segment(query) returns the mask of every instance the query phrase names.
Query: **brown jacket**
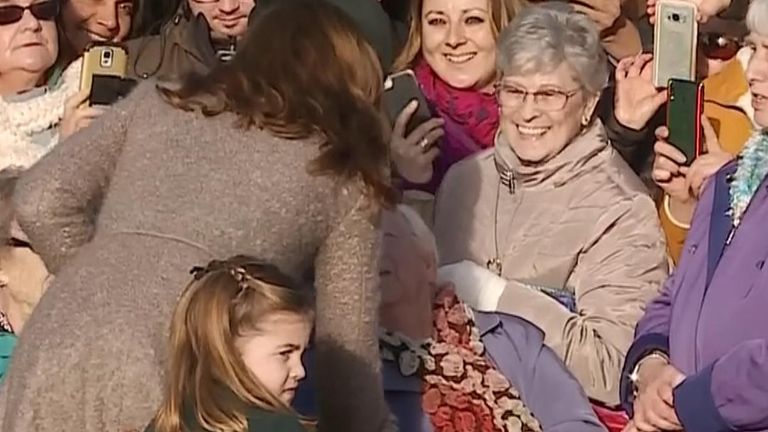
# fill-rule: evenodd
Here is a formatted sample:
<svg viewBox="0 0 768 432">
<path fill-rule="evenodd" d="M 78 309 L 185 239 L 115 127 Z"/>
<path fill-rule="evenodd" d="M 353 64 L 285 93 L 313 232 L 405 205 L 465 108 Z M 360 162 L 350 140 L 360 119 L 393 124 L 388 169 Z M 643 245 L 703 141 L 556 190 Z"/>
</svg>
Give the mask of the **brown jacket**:
<svg viewBox="0 0 768 432">
<path fill-rule="evenodd" d="M 209 32 L 205 18 L 201 15 L 189 18 L 185 18 L 183 14 L 179 13 L 161 29 L 160 34 L 145 37 L 128 41 L 126 45 L 128 52 L 128 77 L 135 79 L 155 78 L 161 81 L 175 81 L 190 73 L 207 73 L 218 61 L 209 37 Z"/>
<path fill-rule="evenodd" d="M 607 141 L 601 124 L 597 123 L 570 144 L 556 157 L 540 166 L 523 166 L 502 138 L 497 139 L 497 146 L 459 163 L 450 170 L 441 187 L 435 209 L 435 229 L 442 265 L 468 260 L 485 267 L 489 259 L 499 256 L 502 262 L 502 276 L 507 282 L 496 309 L 528 320 L 544 330 L 546 343 L 559 355 L 581 383 L 590 397 L 609 405 L 616 405 L 619 400 L 618 386 L 624 357 L 633 339 L 634 326 L 643 313 L 646 303 L 656 295 L 668 272 L 665 244 L 653 202 L 640 181 Z M 540 288 L 559 290 L 575 298 L 576 310 L 572 312 L 548 295 L 541 292 Z M 508 186 L 502 184 L 500 172 L 513 178 Z"/>
<path fill-rule="evenodd" d="M 210 117 L 173 108 L 161 100 L 153 82 L 146 82 L 102 116 L 96 123 L 58 146 L 23 176 L 16 188 L 17 218 L 38 252 L 56 276 L 26 327 L 0 392 L 0 428 L 5 432 L 66 430 L 88 432 L 144 429 L 162 400 L 169 320 L 179 294 L 190 280 L 189 269 L 211 259 L 246 254 L 271 262 L 298 279 L 313 272 L 317 298 L 316 334 L 321 421 L 331 431 L 381 431 L 388 419 L 379 372 L 377 262 L 377 228 L 360 183 L 344 183 L 332 177 L 311 175 L 306 167 L 319 155 L 319 140 L 291 141 L 277 138 L 255 127 L 247 131 L 234 127 L 235 117 L 229 114 Z"/>
</svg>

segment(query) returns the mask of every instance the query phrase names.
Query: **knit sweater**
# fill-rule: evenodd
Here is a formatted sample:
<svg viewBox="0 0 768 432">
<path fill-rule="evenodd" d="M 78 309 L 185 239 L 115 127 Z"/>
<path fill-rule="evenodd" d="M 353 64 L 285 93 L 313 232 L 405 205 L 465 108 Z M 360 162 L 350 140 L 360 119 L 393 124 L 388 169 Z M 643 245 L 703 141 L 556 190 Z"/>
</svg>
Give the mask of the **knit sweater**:
<svg viewBox="0 0 768 432">
<path fill-rule="evenodd" d="M 211 259 L 246 254 L 271 262 L 297 279 L 313 273 L 317 296 L 316 342 L 320 369 L 321 421 L 329 431 L 382 431 L 389 420 L 381 383 L 377 331 L 377 217 L 359 179 L 347 181 L 328 175 L 312 175 L 308 168 L 321 152 L 319 139 L 295 140 L 278 139 L 264 130 L 237 128 L 232 113 L 211 117 L 176 109 L 161 100 L 152 81 L 143 83 L 89 127 L 62 143 L 27 172 L 15 189 L 18 219 L 30 242 L 56 276 L 28 323 L 0 392 L 0 427 L 3 431 L 62 430 L 93 432 L 144 429 L 162 399 L 169 321 L 178 296 L 190 280 L 189 269 Z"/>
</svg>

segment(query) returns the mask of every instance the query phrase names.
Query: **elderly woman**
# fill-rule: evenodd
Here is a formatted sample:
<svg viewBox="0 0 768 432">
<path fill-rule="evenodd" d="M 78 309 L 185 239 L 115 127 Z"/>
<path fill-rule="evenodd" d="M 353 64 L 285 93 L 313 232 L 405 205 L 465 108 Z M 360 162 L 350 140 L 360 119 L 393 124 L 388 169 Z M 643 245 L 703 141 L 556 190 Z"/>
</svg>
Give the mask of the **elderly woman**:
<svg viewBox="0 0 768 432">
<path fill-rule="evenodd" d="M 79 79 L 79 65 L 68 69 L 59 80 L 48 83 L 49 73 L 56 62 L 59 51 L 56 20 L 60 10 L 59 2 L 55 0 L 11 0 L 0 4 L 0 169 L 10 166 L 26 167 L 34 163 L 58 141 L 58 128 L 64 116 L 65 102 L 77 92 Z"/>
<path fill-rule="evenodd" d="M 604 430 L 596 418 L 580 385 L 557 356 L 543 344 L 543 333 L 523 319 L 499 313 L 474 312 L 457 298 L 450 284 L 436 285 L 437 254 L 434 236 L 415 210 L 400 205 L 396 211 L 387 211 L 383 217 L 383 246 L 380 287 L 382 298 L 380 310 L 382 367 L 387 402 L 397 418 L 400 432 L 422 432 L 460 430 L 491 432 L 534 431 L 595 432 Z M 297 395 L 296 406 L 302 413 L 311 414 L 315 411 L 311 397 L 314 373 L 310 370 Z"/>
<path fill-rule="evenodd" d="M 594 24 L 561 2 L 528 8 L 502 34 L 499 44 L 499 66 L 503 74 L 497 89 L 501 109 L 501 125 L 494 148 L 459 163 L 448 174 L 437 198 L 435 231 L 443 264 L 456 263 L 441 269 L 441 277 L 454 281 L 463 299 L 480 310 L 506 312 L 530 321 L 544 332 L 546 344 L 557 353 L 584 387 L 589 396 L 604 405 L 618 405 L 618 385 L 624 356 L 632 340 L 633 329 L 647 302 L 656 294 L 667 273 L 665 246 L 653 203 L 642 184 L 605 138 L 602 124 L 593 116 L 598 97 L 607 80 L 605 57 Z"/>
<path fill-rule="evenodd" d="M 28 167 L 49 151 L 60 140 L 89 125 L 103 111 L 86 104 L 87 94 L 78 93 L 81 61 L 72 61 L 80 56 L 88 44 L 94 40 L 119 42 L 127 36 L 131 23 L 132 0 L 94 2 L 81 0 L 8 0 L 0 4 L 0 169 L 10 166 Z"/>
<path fill-rule="evenodd" d="M 495 132 L 498 127 L 498 105 L 493 93 L 493 84 L 496 78 L 496 39 L 503 28 L 525 4 L 525 0 L 420 0 L 412 2 L 410 32 L 404 50 L 395 62 L 395 70 L 412 69 L 435 117 L 406 135 L 403 127 L 416 110 L 415 106 L 406 107 L 397 120 L 391 142 L 396 169 L 400 176 L 411 183 L 405 189 L 418 189 L 431 193 L 435 192 L 448 168 L 461 159 L 493 146 Z"/>
<path fill-rule="evenodd" d="M 730 431 L 767 431 L 768 427 L 768 302 L 768 232 L 765 228 L 768 211 L 768 138 L 765 129 L 768 125 L 768 0 L 756 0 L 751 3 L 747 16 L 749 31 L 748 44 L 753 53 L 746 70 L 756 122 L 762 129 L 751 137 L 738 159 L 726 165 L 706 182 L 694 215 L 678 267 L 665 284 L 660 296 L 653 301 L 638 324 L 635 340 L 627 355 L 623 373 L 622 396 L 625 407 L 635 415 L 630 430 L 681 430 L 701 432 Z M 707 134 L 707 147 L 720 147 L 712 131 Z"/>
</svg>

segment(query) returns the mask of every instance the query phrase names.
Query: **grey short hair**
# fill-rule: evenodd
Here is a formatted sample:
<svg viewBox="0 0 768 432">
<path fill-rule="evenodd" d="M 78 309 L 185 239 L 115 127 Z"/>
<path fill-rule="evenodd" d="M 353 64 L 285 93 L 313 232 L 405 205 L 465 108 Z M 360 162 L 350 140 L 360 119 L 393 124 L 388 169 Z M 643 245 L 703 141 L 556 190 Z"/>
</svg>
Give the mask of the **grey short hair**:
<svg viewBox="0 0 768 432">
<path fill-rule="evenodd" d="M 532 73 L 553 71 L 565 62 L 569 65 L 584 88 L 592 94 L 597 94 L 605 88 L 608 82 L 607 57 L 602 47 L 598 30 L 589 17 L 576 12 L 568 3 L 558 2 L 550 2 L 527 7 L 510 23 L 500 36 L 497 46 L 497 66 L 504 75 L 524 75 Z"/>
<path fill-rule="evenodd" d="M 768 36 L 768 0 L 754 0 L 750 3 L 746 18 L 746 23 L 749 31 L 764 36 Z"/>
</svg>

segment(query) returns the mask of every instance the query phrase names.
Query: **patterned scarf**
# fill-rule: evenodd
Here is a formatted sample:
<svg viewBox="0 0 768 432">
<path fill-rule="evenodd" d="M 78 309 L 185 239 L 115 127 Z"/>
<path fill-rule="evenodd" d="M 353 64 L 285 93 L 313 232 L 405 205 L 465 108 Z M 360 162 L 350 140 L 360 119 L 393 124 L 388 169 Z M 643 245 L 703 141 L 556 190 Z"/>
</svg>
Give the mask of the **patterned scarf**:
<svg viewBox="0 0 768 432">
<path fill-rule="evenodd" d="M 483 149 L 492 147 L 494 143 L 494 137 L 499 125 L 499 117 L 498 104 L 494 94 L 487 94 L 471 89 L 458 89 L 450 86 L 441 79 L 425 61 L 421 61 L 413 68 L 425 97 L 434 105 L 440 115 L 448 117 L 460 125 L 474 141 L 478 145 Z"/>
<path fill-rule="evenodd" d="M 764 130 L 753 135 L 746 144 L 742 152 L 739 157 L 737 169 L 734 176 L 733 181 L 730 185 L 730 211 L 734 230 L 738 228 L 752 198 L 765 177 L 768 173 L 768 136 Z"/>
<path fill-rule="evenodd" d="M 501 374 L 488 359 L 471 309 L 461 302 L 452 290 L 444 289 L 437 294 L 433 309 L 433 320 L 435 331 L 431 339 L 420 344 L 415 343 L 400 335 L 386 332 L 380 339 L 383 358 L 397 362 L 402 374 L 407 376 L 419 373 L 422 377 L 422 407 L 429 417 L 435 432 L 540 432 L 541 427 L 521 400 L 519 393 L 505 376 Z"/>
</svg>

